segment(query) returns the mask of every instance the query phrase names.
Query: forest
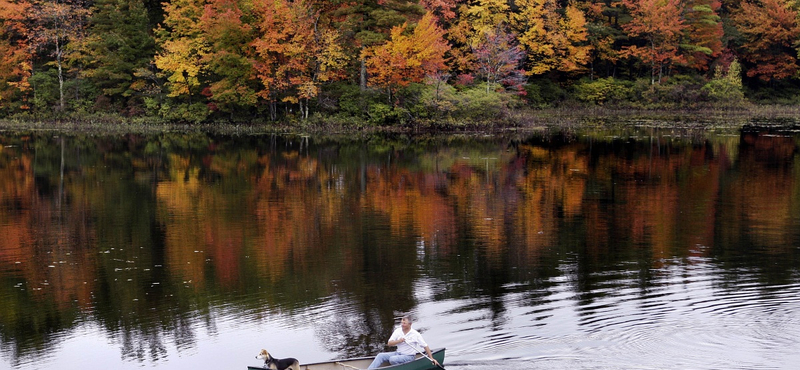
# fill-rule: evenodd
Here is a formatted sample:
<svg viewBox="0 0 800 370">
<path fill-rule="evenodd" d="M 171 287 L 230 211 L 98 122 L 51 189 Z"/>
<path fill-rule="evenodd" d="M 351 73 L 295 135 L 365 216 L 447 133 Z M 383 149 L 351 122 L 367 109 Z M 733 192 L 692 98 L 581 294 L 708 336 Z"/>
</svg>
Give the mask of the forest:
<svg viewBox="0 0 800 370">
<path fill-rule="evenodd" d="M 800 104 L 799 57 L 800 45 L 799 2 L 790 0 L 202 0 L 0 0 L 0 117 L 19 119 L 81 118 L 102 115 L 121 117 L 146 117 L 179 122 L 238 121 L 280 122 L 332 119 L 378 125 L 424 120 L 494 120 L 518 108 L 600 106 L 627 109 L 689 109 L 707 106 L 736 108 L 751 104 Z"/>
</svg>

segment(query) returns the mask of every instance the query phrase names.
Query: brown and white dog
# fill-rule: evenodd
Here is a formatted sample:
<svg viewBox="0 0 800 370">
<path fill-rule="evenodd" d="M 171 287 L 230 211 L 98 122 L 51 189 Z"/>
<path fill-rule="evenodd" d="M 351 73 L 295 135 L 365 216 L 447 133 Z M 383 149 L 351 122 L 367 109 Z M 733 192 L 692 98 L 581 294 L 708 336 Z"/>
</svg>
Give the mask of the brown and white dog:
<svg viewBox="0 0 800 370">
<path fill-rule="evenodd" d="M 264 368 L 274 370 L 286 370 L 284 369 L 300 370 L 298 359 L 292 358 L 277 359 L 272 357 L 266 349 L 262 349 L 256 357 L 258 359 L 265 359 Z"/>
</svg>

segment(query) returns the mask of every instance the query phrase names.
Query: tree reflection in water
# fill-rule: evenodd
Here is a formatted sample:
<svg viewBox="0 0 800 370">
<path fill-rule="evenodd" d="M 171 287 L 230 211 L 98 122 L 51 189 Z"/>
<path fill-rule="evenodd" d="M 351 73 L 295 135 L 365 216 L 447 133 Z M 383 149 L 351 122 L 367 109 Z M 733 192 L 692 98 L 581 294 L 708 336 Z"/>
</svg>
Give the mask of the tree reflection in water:
<svg viewBox="0 0 800 370">
<path fill-rule="evenodd" d="M 512 136 L 424 138 L 384 137 L 356 140 L 267 135 L 231 137 L 199 133 L 101 137 L 3 133 L 0 155 L 0 336 L 3 362 L 19 368 L 87 326 L 99 326 L 112 343 L 120 347 L 122 362 L 156 365 L 169 360 L 171 351 L 190 352 L 232 321 L 248 326 L 277 318 L 289 328 L 312 327 L 316 341 L 302 351 L 321 348 L 337 357 L 363 356 L 381 351 L 396 322 L 396 311 L 415 312 L 425 305 L 447 302 L 441 321 L 423 323 L 423 328 L 441 336 L 431 344 L 453 343 L 454 358 L 481 358 L 470 346 L 480 346 L 500 357 L 513 340 L 529 344 L 546 340 L 522 328 L 536 327 L 542 333 L 559 326 L 549 321 L 574 309 L 576 327 L 589 326 L 604 307 L 623 307 L 625 302 L 607 303 L 626 293 L 631 300 L 653 298 L 652 292 L 670 288 L 674 266 L 714 265 L 713 284 L 738 286 L 741 271 L 753 272 L 766 293 L 797 285 L 800 202 L 797 137 L 753 130 L 726 136 L 704 131 L 629 128 L 594 132 L 550 131 Z M 521 316 L 531 321 L 518 325 Z"/>
</svg>

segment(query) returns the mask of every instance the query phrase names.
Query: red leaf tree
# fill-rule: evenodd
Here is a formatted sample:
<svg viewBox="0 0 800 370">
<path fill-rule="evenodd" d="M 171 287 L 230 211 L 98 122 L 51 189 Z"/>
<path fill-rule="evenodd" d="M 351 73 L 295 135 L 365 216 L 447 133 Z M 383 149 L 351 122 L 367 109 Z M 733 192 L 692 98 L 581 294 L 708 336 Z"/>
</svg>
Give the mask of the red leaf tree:
<svg viewBox="0 0 800 370">
<path fill-rule="evenodd" d="M 797 52 L 794 48 L 800 34 L 800 26 L 798 26 L 798 13 L 792 7 L 793 2 L 782 0 L 756 0 L 742 2 L 741 7 L 733 12 L 732 19 L 736 27 L 743 36 L 745 41 L 741 48 L 743 58 L 748 64 L 747 77 L 757 77 L 763 81 L 778 80 L 794 76 L 798 73 Z"/>
<path fill-rule="evenodd" d="M 636 58 L 649 65 L 651 70 L 651 84 L 661 81 L 667 71 L 675 64 L 682 64 L 686 61 L 679 53 L 679 48 L 686 26 L 682 17 L 682 6 L 680 0 L 625 0 L 624 4 L 630 11 L 632 17 L 631 21 L 622 27 L 638 43 L 624 47 L 623 55 Z"/>
</svg>

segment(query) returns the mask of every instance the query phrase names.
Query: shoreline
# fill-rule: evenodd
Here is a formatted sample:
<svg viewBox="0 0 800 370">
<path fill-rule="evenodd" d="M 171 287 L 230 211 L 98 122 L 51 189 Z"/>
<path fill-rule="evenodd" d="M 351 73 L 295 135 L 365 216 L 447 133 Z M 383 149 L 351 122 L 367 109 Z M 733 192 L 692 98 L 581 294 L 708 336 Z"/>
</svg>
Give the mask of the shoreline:
<svg viewBox="0 0 800 370">
<path fill-rule="evenodd" d="M 794 129 L 800 126 L 800 106 L 753 105 L 734 109 L 713 108 L 686 110 L 670 110 L 620 109 L 601 107 L 569 107 L 538 109 L 523 109 L 510 111 L 503 117 L 489 121 L 455 122 L 451 120 L 421 121 L 409 124 L 383 125 L 352 124 L 353 120 L 344 121 L 335 117 L 324 119 L 317 117 L 304 121 L 277 122 L 254 120 L 243 122 L 220 121 L 203 123 L 168 122 L 152 117 L 126 117 L 106 115 L 41 119 L 26 117 L 0 119 L 0 131 L 50 131 L 62 133 L 117 134 L 140 134 L 170 132 L 201 132 L 232 135 L 271 134 L 323 135 L 420 134 L 493 134 L 557 128 L 581 128 L 622 126 L 635 126 L 669 128 L 739 128 L 751 126 Z"/>
</svg>

